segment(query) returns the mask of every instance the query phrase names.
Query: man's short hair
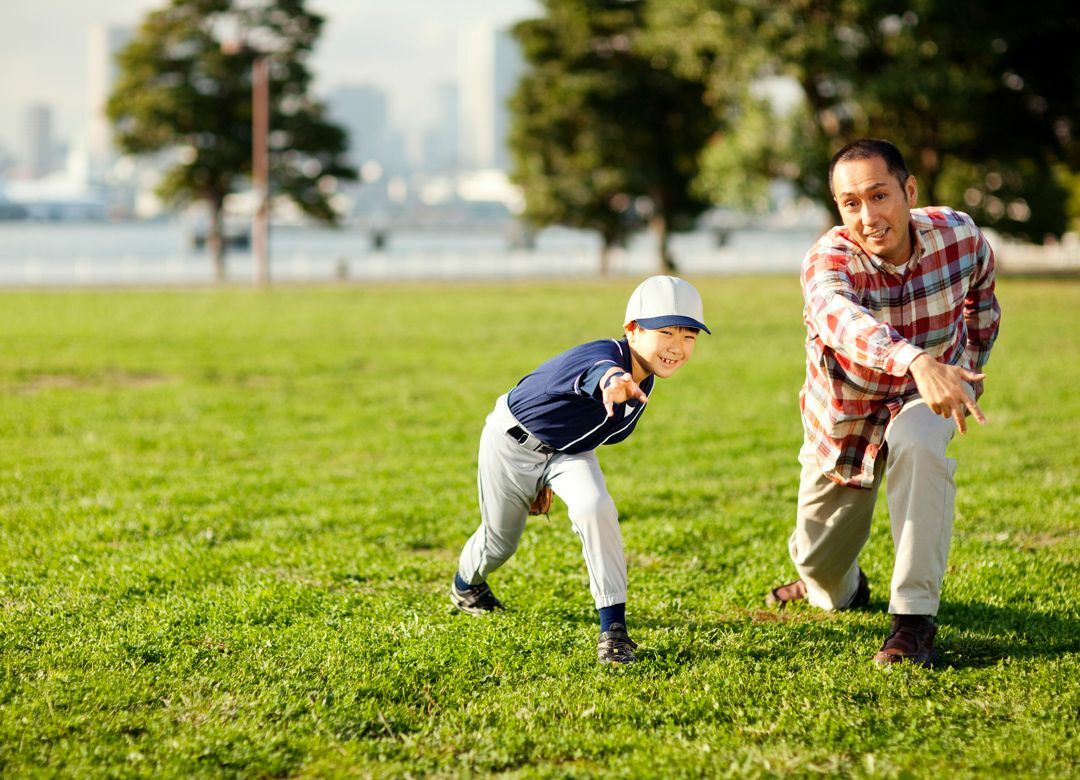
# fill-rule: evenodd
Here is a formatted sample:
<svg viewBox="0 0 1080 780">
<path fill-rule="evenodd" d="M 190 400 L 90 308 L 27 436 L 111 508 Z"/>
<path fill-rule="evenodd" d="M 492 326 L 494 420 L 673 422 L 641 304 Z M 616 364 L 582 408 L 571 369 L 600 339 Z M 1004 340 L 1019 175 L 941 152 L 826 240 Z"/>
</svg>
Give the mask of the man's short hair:
<svg viewBox="0 0 1080 780">
<path fill-rule="evenodd" d="M 910 175 L 902 155 L 898 148 L 886 139 L 864 138 L 852 142 L 844 146 L 831 160 L 828 171 L 828 179 L 830 194 L 835 197 L 833 190 L 833 173 L 836 166 L 842 162 L 869 159 L 876 157 L 880 157 L 885 161 L 888 171 L 897 178 L 903 187 Z"/>
</svg>

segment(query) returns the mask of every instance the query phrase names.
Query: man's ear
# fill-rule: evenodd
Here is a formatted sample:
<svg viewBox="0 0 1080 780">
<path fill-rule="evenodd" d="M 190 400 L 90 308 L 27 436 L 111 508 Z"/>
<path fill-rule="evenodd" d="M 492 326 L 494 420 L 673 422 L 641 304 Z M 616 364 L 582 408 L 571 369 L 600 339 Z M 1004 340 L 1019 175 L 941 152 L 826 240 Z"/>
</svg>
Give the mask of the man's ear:
<svg viewBox="0 0 1080 780">
<path fill-rule="evenodd" d="M 916 205 L 918 196 L 918 188 L 915 176 L 909 175 L 905 183 L 904 187 L 908 202 L 909 207 L 913 208 Z"/>
</svg>

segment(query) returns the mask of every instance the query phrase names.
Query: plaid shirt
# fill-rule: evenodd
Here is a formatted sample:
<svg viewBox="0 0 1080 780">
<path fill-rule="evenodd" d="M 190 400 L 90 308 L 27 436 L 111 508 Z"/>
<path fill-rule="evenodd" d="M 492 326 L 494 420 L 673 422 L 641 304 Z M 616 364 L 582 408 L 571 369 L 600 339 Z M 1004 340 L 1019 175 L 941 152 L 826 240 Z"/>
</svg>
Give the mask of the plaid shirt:
<svg viewBox="0 0 1080 780">
<path fill-rule="evenodd" d="M 890 421 L 918 391 L 907 370 L 912 361 L 924 352 L 940 362 L 979 369 L 986 363 L 999 328 L 1000 310 L 995 296 L 994 257 L 991 247 L 968 215 L 945 208 L 912 209 L 913 258 L 910 266 L 899 269 L 862 250 L 844 227 L 836 227 L 821 237 L 804 259 L 801 279 L 805 305 L 807 372 L 800 399 L 806 443 L 812 447 L 821 470 L 830 480 L 847 486 L 869 488 L 874 482 L 874 464 Z"/>
</svg>

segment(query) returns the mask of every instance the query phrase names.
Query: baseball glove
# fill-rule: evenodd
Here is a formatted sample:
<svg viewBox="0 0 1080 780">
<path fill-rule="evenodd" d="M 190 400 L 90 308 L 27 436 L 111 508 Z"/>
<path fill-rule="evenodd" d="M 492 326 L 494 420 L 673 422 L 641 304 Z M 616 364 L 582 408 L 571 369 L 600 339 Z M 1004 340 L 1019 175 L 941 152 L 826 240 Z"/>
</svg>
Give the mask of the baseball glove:
<svg viewBox="0 0 1080 780">
<path fill-rule="evenodd" d="M 552 504 L 553 498 L 553 492 L 549 485 L 544 484 L 541 488 L 538 494 L 531 505 L 529 511 L 529 515 L 535 515 L 548 514 Z"/>
</svg>

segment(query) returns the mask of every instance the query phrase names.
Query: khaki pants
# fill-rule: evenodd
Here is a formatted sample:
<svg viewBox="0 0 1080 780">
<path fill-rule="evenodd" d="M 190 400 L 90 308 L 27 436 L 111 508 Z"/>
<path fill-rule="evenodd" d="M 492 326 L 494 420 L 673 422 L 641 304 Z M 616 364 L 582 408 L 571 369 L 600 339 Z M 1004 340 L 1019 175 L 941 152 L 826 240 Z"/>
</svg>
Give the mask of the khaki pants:
<svg viewBox="0 0 1080 780">
<path fill-rule="evenodd" d="M 887 457 L 878 457 L 872 489 L 844 487 L 824 477 L 806 446 L 799 454 L 802 465 L 796 529 L 789 541 L 789 553 L 807 588 L 807 599 L 817 607 L 832 610 L 846 606 L 854 596 L 858 585 L 858 555 L 868 539 L 873 510 L 881 480 L 884 474 L 895 555 L 888 612 L 895 614 L 936 615 L 953 527 L 956 461 L 946 456 L 946 447 L 956 431 L 955 421 L 934 414 L 920 397 L 907 403 L 886 429 Z"/>
</svg>

